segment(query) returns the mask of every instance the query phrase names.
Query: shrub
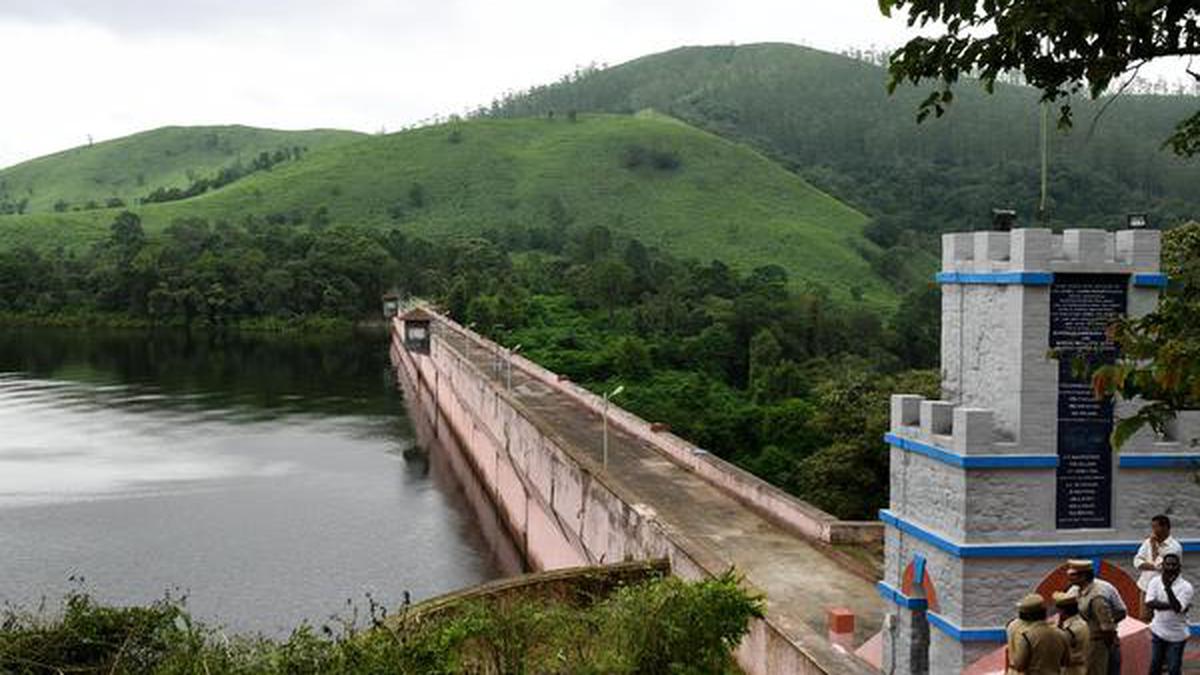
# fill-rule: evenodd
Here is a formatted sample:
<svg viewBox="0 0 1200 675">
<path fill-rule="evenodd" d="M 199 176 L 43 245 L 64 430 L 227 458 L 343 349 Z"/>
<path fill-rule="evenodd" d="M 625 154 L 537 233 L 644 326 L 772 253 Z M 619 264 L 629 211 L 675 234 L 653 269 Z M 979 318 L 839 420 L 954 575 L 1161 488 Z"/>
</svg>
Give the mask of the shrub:
<svg viewBox="0 0 1200 675">
<path fill-rule="evenodd" d="M 57 619 L 9 608 L 0 613 L 0 672 L 13 675 L 80 673 L 91 675 L 223 675 L 360 674 L 541 673 L 552 674 L 583 673 L 646 674 L 734 672 L 730 653 L 748 631 L 748 621 L 762 613 L 762 600 L 745 592 L 732 571 L 718 578 L 694 583 L 674 578 L 654 579 L 622 587 L 606 598 L 579 597 L 568 599 L 513 597 L 468 602 L 427 618 L 406 609 L 393 617 L 371 598 L 366 626 L 349 619 L 316 629 L 303 624 L 282 641 L 260 637 L 229 637 L 217 629 L 193 621 L 180 601 L 169 597 L 150 606 L 119 608 L 99 605 L 84 593 L 69 594 Z"/>
<path fill-rule="evenodd" d="M 663 171 L 671 171 L 681 167 L 682 161 L 676 150 L 649 148 L 640 144 L 631 144 L 624 149 L 621 158 L 621 163 L 624 168 L 631 169 L 646 166 Z"/>
</svg>

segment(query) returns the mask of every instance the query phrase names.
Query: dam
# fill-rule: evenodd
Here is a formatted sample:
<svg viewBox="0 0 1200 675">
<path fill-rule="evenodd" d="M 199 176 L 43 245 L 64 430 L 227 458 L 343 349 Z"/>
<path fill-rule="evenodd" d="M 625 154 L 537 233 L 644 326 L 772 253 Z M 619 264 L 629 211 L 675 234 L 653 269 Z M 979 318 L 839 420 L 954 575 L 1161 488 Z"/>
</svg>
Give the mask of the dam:
<svg viewBox="0 0 1200 675">
<path fill-rule="evenodd" d="M 838 550 L 841 546 L 879 541 L 881 524 L 840 521 L 654 425 L 606 402 L 594 394 L 423 306 L 393 320 L 391 359 L 410 397 L 410 410 L 442 442 L 459 450 L 459 471 L 470 471 L 496 507 L 496 522 L 484 525 L 506 530 L 516 552 L 533 571 L 636 560 L 667 559 L 674 574 L 694 580 L 736 568 L 750 588 L 766 596 L 766 617 L 755 621 L 737 653 L 738 663 L 748 673 L 875 673 L 861 652 L 880 648 L 877 640 L 856 649 L 879 631 L 884 606 L 869 572 L 856 568 L 855 561 Z M 853 634 L 830 636 L 831 616 L 852 616 Z"/>
</svg>

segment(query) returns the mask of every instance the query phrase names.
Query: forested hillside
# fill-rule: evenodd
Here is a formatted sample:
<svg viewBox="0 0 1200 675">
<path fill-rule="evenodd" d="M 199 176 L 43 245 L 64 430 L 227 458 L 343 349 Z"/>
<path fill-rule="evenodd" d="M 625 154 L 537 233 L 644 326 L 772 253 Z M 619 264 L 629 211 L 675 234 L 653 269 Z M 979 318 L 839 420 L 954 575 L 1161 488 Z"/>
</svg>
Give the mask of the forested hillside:
<svg viewBox="0 0 1200 675">
<path fill-rule="evenodd" d="M 299 158 L 309 151 L 354 140 L 363 135 L 353 132 L 333 130 L 287 131 L 236 126 L 212 126 L 208 127 L 165 127 L 113 140 L 82 146 L 0 169 L 0 214 L 73 211 L 131 206 L 154 194 L 165 195 L 172 189 L 182 191 L 206 181 L 230 182 L 248 174 Z"/>
<path fill-rule="evenodd" d="M 858 207 L 874 219 L 867 232 L 879 244 L 893 248 L 876 268 L 885 275 L 923 248 L 936 247 L 927 234 L 986 226 L 992 207 L 1010 206 L 1027 225 L 1035 218 L 1039 187 L 1039 109 L 1033 89 L 1001 84 L 991 96 L 968 84 L 958 87 L 953 105 L 943 118 L 915 124 L 916 106 L 927 91 L 901 88 L 889 98 L 884 68 L 861 60 L 788 44 L 758 44 L 743 46 L 687 47 L 645 57 L 607 69 L 581 72 L 558 83 L 509 96 L 480 111 L 484 115 L 506 117 L 593 110 L 630 113 L 651 107 L 732 139 L 746 140 L 820 187 Z M 1128 212 L 1149 212 L 1154 223 L 1164 227 L 1200 215 L 1200 161 L 1184 162 L 1159 148 L 1177 121 L 1196 109 L 1195 96 L 1124 96 L 1114 101 L 1074 102 L 1076 127 L 1069 133 L 1050 131 L 1049 225 L 1116 228 Z M 914 241 L 905 231 L 926 235 Z M 1109 106 L 1093 127 L 1096 114 Z"/>
<path fill-rule="evenodd" d="M 308 152 L 298 161 L 291 161 L 190 198 L 132 207 L 151 236 L 182 217 L 241 223 L 252 217 L 271 223 L 322 227 L 332 224 L 358 224 L 428 236 L 484 235 L 519 246 L 531 240 L 564 240 L 566 233 L 601 227 L 678 255 L 703 261 L 718 260 L 744 272 L 769 264 L 783 268 L 797 287 L 811 283 L 844 300 L 860 299 L 876 307 L 895 306 L 896 293 L 872 271 L 868 258 L 879 250 L 862 235 L 866 218 L 747 147 L 720 138 L 664 116 L 566 115 L 553 119 L 469 120 L 361 140 Z M 43 251 L 62 246 L 79 252 L 104 237 L 118 209 L 0 217 L 0 248 L 28 245 Z"/>
</svg>

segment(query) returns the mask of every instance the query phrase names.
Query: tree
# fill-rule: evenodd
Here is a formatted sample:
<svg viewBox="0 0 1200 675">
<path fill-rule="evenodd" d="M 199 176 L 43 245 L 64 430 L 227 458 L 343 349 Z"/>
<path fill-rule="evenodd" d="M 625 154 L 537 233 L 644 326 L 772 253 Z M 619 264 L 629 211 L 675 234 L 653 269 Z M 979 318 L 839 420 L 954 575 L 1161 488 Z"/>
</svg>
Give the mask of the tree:
<svg viewBox="0 0 1200 675">
<path fill-rule="evenodd" d="M 140 217 L 136 214 L 129 211 L 122 211 L 110 226 L 110 242 L 120 253 L 123 261 L 127 262 L 141 247 L 145 242 L 145 234 L 141 225 Z"/>
<path fill-rule="evenodd" d="M 424 207 L 426 202 L 426 196 L 424 188 L 420 183 L 413 182 L 408 191 L 408 204 L 414 209 L 420 209 Z"/>
<path fill-rule="evenodd" d="M 1200 56 L 1200 4 L 1193 0 L 1075 0 L 1067 3 L 1036 0 L 997 0 L 954 2 L 947 0 L 880 0 L 880 8 L 886 16 L 896 9 L 907 9 L 909 25 L 945 24 L 942 36 L 913 38 L 889 58 L 890 92 L 903 82 L 939 81 L 939 87 L 919 103 L 918 120 L 941 115 L 954 98 L 950 88 L 963 76 L 977 76 L 989 93 L 1004 73 L 1018 70 L 1029 84 L 1040 90 L 1043 103 L 1059 102 L 1059 126 L 1072 124 L 1070 97 L 1084 92 L 1094 99 L 1109 91 L 1115 82 L 1129 75 L 1117 92 L 1123 91 L 1143 65 L 1162 58 Z M 1176 282 L 1158 310 L 1138 320 L 1117 322 L 1111 330 L 1122 349 L 1122 360 L 1093 372 L 1092 383 L 1097 397 L 1141 398 L 1150 402 L 1115 427 L 1112 440 L 1115 448 L 1147 424 L 1162 434 L 1178 410 L 1200 406 L 1200 300 L 1200 282 L 1195 271 L 1200 260 L 1200 226 L 1193 225 L 1168 233 L 1165 266 Z M 1189 157 L 1200 153 L 1200 114 L 1200 110 L 1179 122 L 1165 142 L 1176 154 Z M 1200 84 L 1200 74 L 1188 63 L 1184 70 Z"/>
<path fill-rule="evenodd" d="M 633 282 L 633 273 L 624 263 L 612 258 L 606 258 L 586 266 L 580 280 L 581 284 L 579 295 L 591 303 L 607 310 L 610 322 L 614 315 L 616 308 L 623 305 L 632 288 Z"/>
<path fill-rule="evenodd" d="M 903 296 L 900 306 L 892 317 L 891 328 L 892 351 L 902 359 L 906 366 L 914 368 L 929 368 L 938 365 L 941 335 L 941 292 L 938 286 L 931 284 L 925 284 L 914 289 Z"/>
<path fill-rule="evenodd" d="M 1042 102 L 1059 102 L 1059 125 L 1068 128 L 1073 120 L 1069 97 L 1085 92 L 1094 99 L 1109 91 L 1114 83 L 1129 74 L 1125 87 L 1142 66 L 1159 58 L 1200 56 L 1200 6 L 1193 0 L 1074 0 L 1070 2 L 1049 2 L 1045 0 L 880 0 L 881 11 L 889 17 L 893 10 L 907 10 L 909 25 L 945 24 L 942 36 L 914 38 L 890 56 L 889 92 L 904 82 L 938 81 L 940 85 L 919 104 L 918 121 L 932 113 L 940 117 L 953 99 L 951 88 L 962 76 L 978 76 L 988 93 L 1005 73 L 1019 70 L 1028 84 L 1040 90 Z M 1200 153 L 1200 110 L 1179 123 L 1166 143 L 1179 155 L 1190 156 Z M 1185 71 L 1200 83 L 1200 72 L 1191 69 L 1190 62 Z"/>
<path fill-rule="evenodd" d="M 1113 435 L 1114 447 L 1118 447 L 1140 429 L 1149 426 L 1161 434 L 1166 432 L 1177 411 L 1200 408 L 1200 223 L 1193 222 L 1165 233 L 1163 264 L 1173 283 L 1157 310 L 1139 319 L 1119 322 L 1111 329 L 1122 351 L 1122 358 L 1118 363 L 1098 369 L 1093 378 L 1093 387 L 1097 396 L 1119 396 L 1128 400 L 1139 397 L 1149 402 L 1117 425 Z"/>
<path fill-rule="evenodd" d="M 612 249 L 612 236 L 608 228 L 602 225 L 594 225 L 586 229 L 579 231 L 575 236 L 569 251 L 575 259 L 583 263 L 591 263 L 609 256 Z"/>
<path fill-rule="evenodd" d="M 648 347 L 645 341 L 634 335 L 625 335 L 613 342 L 611 347 L 613 366 L 616 374 L 627 380 L 640 380 L 649 376 L 652 372 L 652 358 Z"/>
</svg>

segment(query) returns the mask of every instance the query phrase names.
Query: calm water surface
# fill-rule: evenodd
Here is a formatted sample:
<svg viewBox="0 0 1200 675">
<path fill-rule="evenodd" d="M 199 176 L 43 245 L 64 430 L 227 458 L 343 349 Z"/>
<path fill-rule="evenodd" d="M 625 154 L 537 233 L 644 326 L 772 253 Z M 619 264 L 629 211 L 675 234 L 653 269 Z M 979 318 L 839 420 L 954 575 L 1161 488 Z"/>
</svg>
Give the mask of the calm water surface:
<svg viewBox="0 0 1200 675">
<path fill-rule="evenodd" d="M 393 606 L 409 591 L 416 600 L 498 576 L 496 564 L 445 465 L 416 447 L 412 429 L 388 370 L 384 335 L 306 341 L 290 338 L 0 328 L 0 602 L 34 607 L 44 596 L 53 606 L 80 576 L 88 589 L 106 602 L 142 603 L 163 597 L 164 592 L 186 593 L 193 614 L 236 630 L 283 634 L 305 619 L 318 625 L 336 613 L 345 615 L 348 598 L 362 604 L 366 593 Z"/>
</svg>

